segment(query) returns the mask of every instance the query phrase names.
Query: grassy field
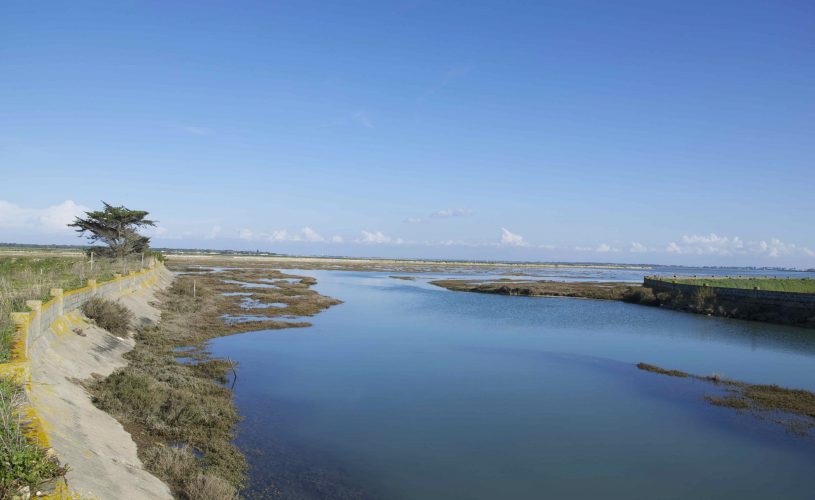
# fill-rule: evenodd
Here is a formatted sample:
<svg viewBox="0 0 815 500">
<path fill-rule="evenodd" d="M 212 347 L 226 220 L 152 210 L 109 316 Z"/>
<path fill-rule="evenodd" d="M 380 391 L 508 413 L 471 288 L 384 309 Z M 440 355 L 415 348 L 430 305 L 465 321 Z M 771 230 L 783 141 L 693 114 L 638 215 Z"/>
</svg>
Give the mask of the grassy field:
<svg viewBox="0 0 815 500">
<path fill-rule="evenodd" d="M 674 280 L 678 283 L 697 285 L 705 285 L 713 287 L 748 289 L 752 289 L 756 288 L 767 291 L 774 291 L 804 293 L 815 293 L 815 279 L 771 278 L 759 277 L 755 278 L 737 277 L 693 278 L 679 277 Z"/>
<path fill-rule="evenodd" d="M 26 311 L 25 300 L 50 300 L 50 288 L 75 289 L 86 285 L 88 279 L 103 281 L 112 279 L 113 273 L 139 269 L 141 262 L 141 255 L 124 262 L 107 259 L 95 259 L 92 267 L 88 258 L 78 253 L 71 255 L 50 255 L 46 253 L 26 255 L 18 253 L 11 255 L 0 255 L 0 363 L 8 360 L 12 331 L 10 312 Z"/>
</svg>

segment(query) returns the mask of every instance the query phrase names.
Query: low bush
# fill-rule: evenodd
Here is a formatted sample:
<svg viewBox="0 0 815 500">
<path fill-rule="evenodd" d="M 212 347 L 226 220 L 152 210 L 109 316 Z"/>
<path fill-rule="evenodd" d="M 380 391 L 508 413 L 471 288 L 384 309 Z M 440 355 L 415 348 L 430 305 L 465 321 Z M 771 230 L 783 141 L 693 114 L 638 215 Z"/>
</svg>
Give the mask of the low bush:
<svg viewBox="0 0 815 500">
<path fill-rule="evenodd" d="M 659 305 L 660 302 L 651 289 L 642 287 L 640 288 L 634 288 L 624 293 L 621 299 L 625 302 L 646 305 Z"/>
<path fill-rule="evenodd" d="M 127 336 L 134 316 L 131 311 L 119 303 L 106 299 L 98 297 L 93 297 L 82 306 L 82 311 L 84 315 L 93 320 L 100 327 L 115 335 L 122 337 Z"/>
<path fill-rule="evenodd" d="M 186 486 L 186 493 L 189 499 L 193 500 L 237 500 L 238 496 L 237 491 L 233 485 L 217 476 L 200 473 Z"/>
</svg>

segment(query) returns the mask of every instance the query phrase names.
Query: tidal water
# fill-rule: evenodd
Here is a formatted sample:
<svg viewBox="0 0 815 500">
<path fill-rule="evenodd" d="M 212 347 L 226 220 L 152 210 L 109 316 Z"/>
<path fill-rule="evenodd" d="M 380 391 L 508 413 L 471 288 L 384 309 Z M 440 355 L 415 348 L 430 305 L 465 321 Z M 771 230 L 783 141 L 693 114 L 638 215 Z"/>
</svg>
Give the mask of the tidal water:
<svg viewBox="0 0 815 500">
<path fill-rule="evenodd" d="M 815 441 L 750 414 L 710 405 L 702 397 L 720 390 L 707 382 L 661 376 L 636 369 L 638 361 L 699 374 L 713 374 L 754 383 L 771 383 L 815 391 L 815 331 L 709 317 L 616 302 L 560 298 L 511 297 L 446 291 L 428 284 L 426 275 L 409 282 L 388 277 L 407 273 L 327 271 L 285 271 L 317 278 L 319 292 L 345 301 L 311 319 L 313 327 L 252 332 L 212 341 L 211 352 L 240 362 L 234 397 L 243 417 L 236 443 L 248 455 L 251 471 L 248 498 L 425 498 L 811 498 L 815 489 Z M 590 276 L 595 279 L 633 279 L 626 275 Z"/>
</svg>

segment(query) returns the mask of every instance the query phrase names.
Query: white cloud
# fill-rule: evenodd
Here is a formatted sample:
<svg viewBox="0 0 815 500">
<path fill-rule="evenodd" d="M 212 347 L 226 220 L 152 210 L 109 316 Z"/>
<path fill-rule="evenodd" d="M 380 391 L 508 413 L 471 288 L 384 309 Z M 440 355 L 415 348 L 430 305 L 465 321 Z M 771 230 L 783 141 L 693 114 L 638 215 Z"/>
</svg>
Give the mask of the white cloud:
<svg viewBox="0 0 815 500">
<path fill-rule="evenodd" d="M 634 253 L 640 253 L 647 252 L 648 248 L 644 245 L 638 242 L 634 241 L 630 243 L 629 252 Z"/>
<path fill-rule="evenodd" d="M 751 246 L 755 248 L 758 253 L 762 253 L 767 255 L 770 257 L 778 257 L 792 255 L 803 255 L 811 257 L 815 257 L 815 252 L 808 248 L 789 243 L 785 243 L 777 238 L 771 238 L 768 242 L 762 240 Z"/>
<path fill-rule="evenodd" d="M 712 233 L 708 235 L 684 235 L 679 243 L 673 241 L 665 248 L 668 253 L 683 254 L 710 255 L 728 256 L 740 254 L 763 255 L 773 258 L 785 256 L 802 256 L 815 257 L 815 252 L 809 248 L 791 243 L 786 243 L 777 238 L 772 238 L 768 240 L 752 241 L 744 241 L 737 236 L 733 237 L 722 236 Z"/>
<path fill-rule="evenodd" d="M 66 200 L 60 204 L 40 209 L 34 208 L 24 208 L 9 202 L 0 200 L 0 228 L 7 228 L 26 229 L 32 232 L 49 233 L 62 233 L 72 230 L 66 226 L 73 221 L 75 217 L 83 215 L 89 209 L 70 200 Z"/>
<path fill-rule="evenodd" d="M 468 216 L 473 214 L 473 210 L 464 208 L 459 208 L 455 209 L 445 209 L 436 211 L 431 214 L 431 217 L 441 218 L 454 217 L 463 217 Z"/>
<path fill-rule="evenodd" d="M 206 235 L 205 238 L 209 240 L 214 239 L 221 233 L 222 229 L 223 228 L 219 225 L 214 225 Z"/>
<path fill-rule="evenodd" d="M 354 240 L 358 243 L 369 244 L 401 244 L 405 242 L 400 238 L 392 238 L 384 234 L 380 231 L 373 232 L 362 230 L 362 236 L 360 239 Z"/>
<path fill-rule="evenodd" d="M 513 233 L 505 228 L 501 228 L 501 233 L 502 231 L 500 242 L 502 245 L 515 246 L 525 246 L 527 245 L 521 235 Z"/>
<path fill-rule="evenodd" d="M 618 252 L 621 251 L 617 248 L 611 246 L 611 245 L 604 243 L 600 243 L 594 250 L 595 252 L 600 253 Z"/>
<path fill-rule="evenodd" d="M 670 242 L 666 249 L 669 253 L 707 255 L 714 255 L 727 256 L 736 253 L 743 253 L 745 249 L 745 243 L 738 237 L 734 237 L 720 236 L 714 233 L 707 235 L 683 235 L 680 243 L 674 242 Z"/>
<path fill-rule="evenodd" d="M 342 243 L 344 240 L 342 236 L 338 235 L 333 235 L 331 238 L 331 242 L 336 243 Z"/>
<path fill-rule="evenodd" d="M 325 238 L 311 228 L 306 226 L 301 231 L 301 235 L 303 240 L 310 242 L 324 242 Z"/>
<path fill-rule="evenodd" d="M 290 236 L 286 229 L 282 230 L 278 230 L 272 231 L 270 235 L 268 235 L 266 239 L 273 242 L 288 241 L 292 241 L 292 236 Z"/>
<path fill-rule="evenodd" d="M 168 233 L 168 228 L 161 226 L 152 226 L 145 229 L 145 233 L 146 232 L 148 236 L 155 237 L 161 237 Z"/>
<path fill-rule="evenodd" d="M 413 216 L 405 219 L 405 223 L 415 224 L 422 223 L 429 219 L 438 218 L 467 217 L 474 213 L 472 209 L 464 208 L 452 208 L 450 209 L 443 209 L 430 213 L 426 218 Z"/>
<path fill-rule="evenodd" d="M 247 228 L 243 228 L 239 230 L 239 238 L 245 240 L 251 240 L 255 237 L 253 231 Z"/>
</svg>

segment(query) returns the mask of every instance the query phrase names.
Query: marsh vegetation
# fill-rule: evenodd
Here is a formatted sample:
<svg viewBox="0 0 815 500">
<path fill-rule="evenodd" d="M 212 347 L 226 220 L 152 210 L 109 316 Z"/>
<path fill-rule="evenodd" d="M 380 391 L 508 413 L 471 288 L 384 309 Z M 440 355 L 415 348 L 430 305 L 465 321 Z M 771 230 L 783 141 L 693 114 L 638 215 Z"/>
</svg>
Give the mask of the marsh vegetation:
<svg viewBox="0 0 815 500">
<path fill-rule="evenodd" d="M 645 363 L 640 363 L 636 366 L 641 370 L 663 375 L 682 378 L 689 378 L 709 382 L 724 390 L 720 393 L 704 395 L 704 399 L 713 405 L 750 412 L 757 416 L 779 423 L 796 433 L 808 435 L 815 427 L 815 393 L 799 389 L 791 389 L 769 384 L 754 384 L 726 379 L 718 375 L 700 376 L 677 370 L 667 369 Z"/>
<path fill-rule="evenodd" d="M 246 482 L 246 462 L 244 456 L 233 444 L 234 430 L 239 418 L 227 383 L 234 370 L 232 361 L 210 357 L 204 342 L 215 337 L 256 330 L 309 326 L 308 321 L 290 321 L 296 317 L 309 316 L 340 302 L 321 295 L 310 288 L 315 280 L 286 275 L 269 269 L 233 269 L 202 274 L 195 268 L 196 274 L 180 275 L 170 288 L 160 295 L 161 321 L 156 325 L 138 327 L 135 348 L 125 355 L 129 363 L 106 378 L 86 382 L 95 404 L 118 419 L 131 434 L 139 446 L 139 453 L 148 469 L 166 482 L 177 497 L 192 499 L 233 499 Z M 223 316 L 247 314 L 241 303 L 250 289 L 253 298 L 261 302 L 286 303 L 285 307 L 263 308 L 252 312 L 258 319 L 237 323 L 225 322 Z M 260 288 L 245 288 L 245 284 L 272 285 Z M 175 269 L 190 271 L 183 264 Z"/>
<path fill-rule="evenodd" d="M 513 280 L 509 279 L 487 280 L 466 280 L 450 279 L 433 281 L 430 283 L 450 290 L 504 295 L 525 296 L 540 296 L 586 298 L 608 300 L 628 300 L 633 297 L 638 301 L 644 302 L 653 298 L 648 289 L 643 289 L 640 285 L 620 282 L 568 282 L 537 280 Z"/>
</svg>

